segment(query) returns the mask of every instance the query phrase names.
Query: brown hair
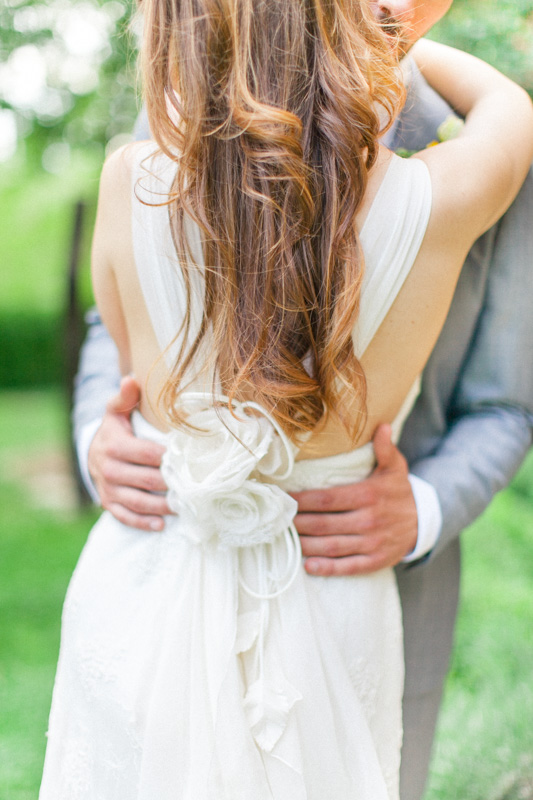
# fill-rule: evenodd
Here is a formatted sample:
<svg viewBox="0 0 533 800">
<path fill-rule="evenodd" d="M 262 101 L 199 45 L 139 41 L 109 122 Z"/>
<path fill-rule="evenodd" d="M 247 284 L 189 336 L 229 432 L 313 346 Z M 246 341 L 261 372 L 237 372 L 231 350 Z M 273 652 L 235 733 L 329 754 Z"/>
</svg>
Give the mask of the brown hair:
<svg viewBox="0 0 533 800">
<path fill-rule="evenodd" d="M 344 420 L 341 401 L 345 390 L 351 392 L 364 412 L 366 383 L 353 349 L 352 330 L 357 315 L 363 266 L 354 219 L 367 186 L 367 173 L 377 157 L 377 139 L 385 118 L 390 121 L 403 96 L 395 55 L 364 0 L 143 0 L 144 29 L 143 62 L 144 88 L 151 130 L 161 149 L 179 164 L 169 201 L 174 240 L 188 288 L 192 269 L 184 219 L 193 218 L 202 232 L 205 273 L 204 320 L 192 345 L 182 345 L 174 370 L 163 390 L 163 400 L 175 424 L 184 422 L 177 400 L 184 387 L 184 377 L 208 332 L 214 373 L 229 398 L 252 398 L 271 412 L 287 432 L 295 437 L 314 428 L 328 410 L 337 414 L 354 437 L 362 420 Z M 192 323 L 189 312 L 182 328 L 185 343 Z"/>
</svg>

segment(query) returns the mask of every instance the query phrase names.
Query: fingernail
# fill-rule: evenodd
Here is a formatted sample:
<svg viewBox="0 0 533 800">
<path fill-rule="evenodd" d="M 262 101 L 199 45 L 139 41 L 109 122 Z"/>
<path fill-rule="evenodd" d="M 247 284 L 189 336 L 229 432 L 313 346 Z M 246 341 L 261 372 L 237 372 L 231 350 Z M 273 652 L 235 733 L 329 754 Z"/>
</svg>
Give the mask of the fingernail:
<svg viewBox="0 0 533 800">
<path fill-rule="evenodd" d="M 320 570 L 319 563 L 312 560 L 307 560 L 305 563 L 305 567 L 307 571 L 316 574 L 318 574 L 319 570 Z"/>
<path fill-rule="evenodd" d="M 153 531 L 160 531 L 164 528 L 164 524 L 163 520 L 155 520 L 150 522 L 150 529 Z"/>
</svg>

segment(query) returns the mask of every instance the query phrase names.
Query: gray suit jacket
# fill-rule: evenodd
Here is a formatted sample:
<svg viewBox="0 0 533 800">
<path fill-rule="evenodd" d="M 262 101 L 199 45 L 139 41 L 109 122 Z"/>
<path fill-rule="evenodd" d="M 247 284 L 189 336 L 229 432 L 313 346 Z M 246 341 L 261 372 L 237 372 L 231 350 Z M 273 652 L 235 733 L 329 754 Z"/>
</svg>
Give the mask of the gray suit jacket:
<svg viewBox="0 0 533 800">
<path fill-rule="evenodd" d="M 447 670 L 452 641 L 459 586 L 459 533 L 483 511 L 495 493 L 507 485 L 524 458 L 530 444 L 533 403 L 533 273 L 533 175 L 531 171 L 517 199 L 499 223 L 476 242 L 463 268 L 449 315 L 423 376 L 421 395 L 403 431 L 400 447 L 409 461 L 411 471 L 432 484 L 438 493 L 443 515 L 443 529 L 434 551 L 420 563 L 396 568 L 404 615 L 406 662 L 406 696 L 432 690 L 443 680 Z M 451 111 L 441 98 L 436 95 L 415 70 L 405 108 L 393 137 L 392 148 L 421 149 L 435 138 L 436 127 Z"/>
<path fill-rule="evenodd" d="M 396 568 L 404 612 L 406 659 L 406 696 L 431 690 L 441 683 L 447 670 L 457 603 L 459 580 L 459 532 L 482 512 L 494 494 L 509 483 L 530 445 L 530 427 L 533 396 L 533 375 L 530 365 L 533 346 L 532 282 L 533 254 L 533 175 L 529 176 L 521 193 L 502 221 L 477 242 L 466 261 L 447 322 L 423 376 L 422 393 L 405 427 L 400 446 L 407 457 L 412 471 L 436 487 L 443 513 L 443 530 L 435 550 L 421 562 Z M 82 353 L 74 409 L 75 436 L 86 423 L 103 415 L 106 400 L 119 384 L 118 364 L 113 343 L 101 325 L 92 324 Z M 394 133 L 393 148 L 421 149 L 435 137 L 436 128 L 450 110 L 415 72 L 410 88 L 409 98 Z"/>
</svg>

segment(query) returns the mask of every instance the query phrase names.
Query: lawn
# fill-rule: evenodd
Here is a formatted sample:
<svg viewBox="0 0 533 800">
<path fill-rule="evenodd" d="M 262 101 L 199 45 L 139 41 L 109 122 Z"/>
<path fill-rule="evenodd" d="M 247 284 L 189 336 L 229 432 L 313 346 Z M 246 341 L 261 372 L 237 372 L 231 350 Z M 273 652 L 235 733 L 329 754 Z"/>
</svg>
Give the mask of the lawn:
<svg viewBox="0 0 533 800">
<path fill-rule="evenodd" d="M 531 800 L 533 794 L 533 683 L 531 676 L 533 653 L 533 457 L 527 461 L 510 489 L 498 496 L 487 513 L 464 536 L 464 579 L 456 648 L 446 694 L 429 788 L 425 800 Z M 55 391 L 0 394 L 0 436 L 2 443 L 3 476 L 0 486 L 4 528 L 0 542 L 0 773 L 0 800 L 36 800 L 45 744 L 45 731 L 57 655 L 61 606 L 67 583 L 95 515 L 62 508 L 46 508 L 24 470 L 5 471 L 8 463 L 45 463 L 47 454 L 52 461 L 64 446 L 66 423 L 60 395 Z"/>
</svg>

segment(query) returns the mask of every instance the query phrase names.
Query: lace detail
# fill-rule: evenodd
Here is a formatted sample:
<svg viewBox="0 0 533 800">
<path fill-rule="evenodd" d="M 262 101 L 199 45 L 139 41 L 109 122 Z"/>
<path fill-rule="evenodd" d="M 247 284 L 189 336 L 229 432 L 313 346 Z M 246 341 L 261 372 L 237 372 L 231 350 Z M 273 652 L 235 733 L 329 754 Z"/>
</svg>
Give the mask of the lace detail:
<svg viewBox="0 0 533 800">
<path fill-rule="evenodd" d="M 120 683 L 127 661 L 127 653 L 125 649 L 117 650 L 113 647 L 113 643 L 102 638 L 96 638 L 88 640 L 81 639 L 78 645 L 78 659 L 80 667 L 80 678 L 83 689 L 89 697 L 96 697 L 101 693 L 103 684 Z"/>
<path fill-rule="evenodd" d="M 375 673 L 372 672 L 366 659 L 359 657 L 356 661 L 351 664 L 349 668 L 349 673 L 356 691 L 366 713 L 368 719 L 371 720 L 376 712 L 376 702 L 378 695 L 379 680 Z"/>
<path fill-rule="evenodd" d="M 87 796 L 91 789 L 92 781 L 92 766 L 87 736 L 80 736 L 70 740 L 67 744 L 64 759 L 64 769 L 65 781 L 60 794 L 58 800 L 84 800 Z"/>
</svg>

